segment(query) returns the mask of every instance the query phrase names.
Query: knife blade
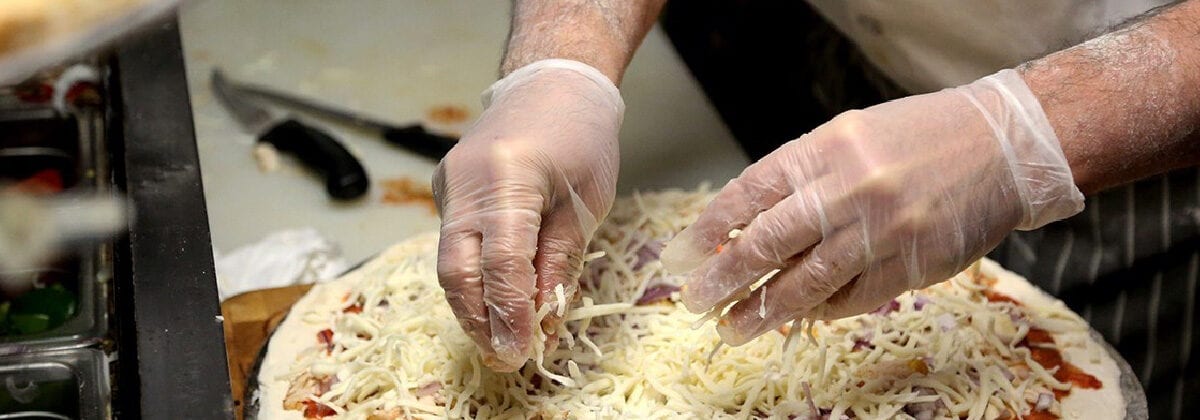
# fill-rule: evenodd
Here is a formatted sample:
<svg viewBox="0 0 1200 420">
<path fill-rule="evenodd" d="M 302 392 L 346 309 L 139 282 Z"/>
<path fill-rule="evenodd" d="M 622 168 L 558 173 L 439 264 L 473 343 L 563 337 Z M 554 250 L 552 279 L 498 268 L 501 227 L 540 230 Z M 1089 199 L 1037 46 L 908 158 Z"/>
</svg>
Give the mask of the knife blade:
<svg viewBox="0 0 1200 420">
<path fill-rule="evenodd" d="M 457 138 L 427 131 L 421 124 L 398 125 L 371 118 L 354 112 L 318 102 L 314 100 L 253 84 L 237 84 L 236 89 L 248 95 L 252 95 L 292 109 L 328 119 L 346 125 L 376 134 L 389 143 L 438 162 L 457 142 Z"/>
<path fill-rule="evenodd" d="M 258 104 L 234 87 L 218 68 L 211 73 L 211 86 L 217 98 L 246 132 L 254 136 L 258 142 L 268 143 L 280 151 L 294 155 L 307 167 L 323 176 L 327 193 L 332 198 L 340 200 L 351 200 L 363 196 L 369 188 L 370 182 L 364 167 L 341 143 L 324 131 L 287 116 L 281 116 Z"/>
</svg>

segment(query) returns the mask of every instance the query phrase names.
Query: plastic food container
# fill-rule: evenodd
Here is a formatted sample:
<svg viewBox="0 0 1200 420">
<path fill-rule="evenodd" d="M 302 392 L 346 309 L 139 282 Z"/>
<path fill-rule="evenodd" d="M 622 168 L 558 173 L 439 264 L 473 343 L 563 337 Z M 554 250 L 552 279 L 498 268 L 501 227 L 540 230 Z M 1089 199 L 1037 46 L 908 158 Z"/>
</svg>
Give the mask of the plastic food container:
<svg viewBox="0 0 1200 420">
<path fill-rule="evenodd" d="M 101 341 L 107 330 L 107 283 L 111 273 L 110 261 L 107 246 L 99 246 L 92 255 L 82 255 L 77 258 L 46 269 L 23 273 L 5 273 L 1 275 L 13 277 L 30 276 L 35 282 L 50 276 L 58 277 L 53 284 L 61 284 L 64 289 L 75 298 L 73 311 L 61 324 L 41 332 L 25 333 L 10 327 L 0 337 L 0 354 L 20 353 L 40 349 L 51 349 L 84 347 L 95 344 Z"/>
<path fill-rule="evenodd" d="M 0 337 L 0 355 L 39 350 L 85 347 L 101 342 L 107 330 L 107 293 L 111 271 L 111 246 L 106 244 L 84 246 L 56 261 L 34 270 L 0 272 Z M 97 181 L 94 142 L 87 139 L 96 131 L 90 118 L 62 114 L 50 108 L 0 110 L 0 188 L 14 188 L 24 193 L 50 195 L 63 191 L 87 191 L 104 187 Z M 27 297 L 31 290 L 40 292 Z M 50 287 L 56 290 L 39 290 Z"/>
<path fill-rule="evenodd" d="M 7 183 L 17 183 L 43 173 L 51 173 L 59 179 L 60 188 L 69 188 L 79 183 L 83 162 L 80 158 L 81 147 L 80 126 L 77 118 L 62 115 L 51 109 L 41 108 L 37 109 L 0 110 L 0 181 Z"/>
<path fill-rule="evenodd" d="M 110 390 L 107 382 L 108 372 L 107 365 L 102 351 L 93 349 L 70 349 L 0 357 L 0 416 L 7 418 L 49 419 L 63 418 L 80 419 L 107 418 L 109 411 Z"/>
</svg>

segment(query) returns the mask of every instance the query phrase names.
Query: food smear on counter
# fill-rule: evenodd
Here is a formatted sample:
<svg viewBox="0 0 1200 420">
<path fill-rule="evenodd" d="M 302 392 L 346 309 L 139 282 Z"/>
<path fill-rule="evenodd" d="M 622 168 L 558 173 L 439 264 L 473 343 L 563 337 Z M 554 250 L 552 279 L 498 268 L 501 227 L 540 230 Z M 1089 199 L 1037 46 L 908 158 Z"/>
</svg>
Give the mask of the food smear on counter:
<svg viewBox="0 0 1200 420">
<path fill-rule="evenodd" d="M 466 122 L 470 116 L 469 111 L 464 107 L 453 105 L 440 105 L 428 109 L 426 113 L 428 120 L 433 123 L 440 124 L 457 124 Z"/>
<path fill-rule="evenodd" d="M 385 179 L 380 182 L 383 192 L 380 198 L 380 203 L 391 205 L 418 205 L 425 206 L 433 215 L 437 212 L 432 190 L 428 182 L 418 182 L 406 177 Z"/>
<path fill-rule="evenodd" d="M 76 120 L 51 112 L 46 110 L 23 116 L 17 114 L 0 125 L 0 202 L 9 205 L 4 212 L 6 235 L 16 233 L 18 247 L 6 249 L 0 271 L 0 336 L 18 336 L 36 334 L 55 329 L 75 317 L 78 310 L 81 262 L 71 259 L 42 261 L 42 257 L 50 257 L 37 251 L 44 243 L 35 239 L 46 232 L 47 222 L 44 217 L 34 217 L 48 211 L 45 203 L 79 183 L 76 141 L 79 137 Z M 50 103 L 54 96 L 54 82 L 48 73 L 17 86 L 7 93 L 27 103 Z"/>
</svg>

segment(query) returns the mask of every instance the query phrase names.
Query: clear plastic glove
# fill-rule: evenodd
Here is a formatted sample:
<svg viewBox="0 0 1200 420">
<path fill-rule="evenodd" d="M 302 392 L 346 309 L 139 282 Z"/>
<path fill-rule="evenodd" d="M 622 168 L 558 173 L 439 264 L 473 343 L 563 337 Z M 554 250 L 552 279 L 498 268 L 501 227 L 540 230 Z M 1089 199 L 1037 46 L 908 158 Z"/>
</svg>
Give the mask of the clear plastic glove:
<svg viewBox="0 0 1200 420">
<path fill-rule="evenodd" d="M 1012 229 L 1033 229 L 1082 211 L 1084 197 L 1075 186 L 1066 159 L 1038 101 L 1015 71 L 1005 70 L 965 86 L 893 101 L 863 110 L 847 112 L 766 156 L 724 187 L 697 220 L 668 244 L 661 258 L 671 272 L 690 272 L 681 297 L 692 312 L 706 312 L 739 299 L 717 324 L 724 342 L 740 345 L 794 318 L 834 319 L 870 311 L 903 292 L 945 280 L 991 250 Z M 782 270 L 751 293 L 752 283 L 776 269 Z M 731 241 L 731 229 L 744 229 Z"/>
<path fill-rule="evenodd" d="M 618 169 L 618 136 L 624 105 L 616 86 L 597 70 L 582 63 L 565 60 L 544 60 L 525 66 L 492 85 L 483 95 L 485 110 L 475 124 L 442 161 L 434 174 L 433 191 L 442 219 L 437 272 L 448 301 L 464 330 L 482 349 L 485 364 L 497 371 L 515 371 L 531 356 L 536 327 L 552 333 L 558 322 L 555 289 L 561 284 L 566 297 L 575 297 L 584 251 L 598 225 L 612 206 Z M 553 309 L 540 326 L 536 326 L 536 309 L 547 303 Z M 547 344 L 553 347 L 558 339 L 551 334 Z"/>
</svg>

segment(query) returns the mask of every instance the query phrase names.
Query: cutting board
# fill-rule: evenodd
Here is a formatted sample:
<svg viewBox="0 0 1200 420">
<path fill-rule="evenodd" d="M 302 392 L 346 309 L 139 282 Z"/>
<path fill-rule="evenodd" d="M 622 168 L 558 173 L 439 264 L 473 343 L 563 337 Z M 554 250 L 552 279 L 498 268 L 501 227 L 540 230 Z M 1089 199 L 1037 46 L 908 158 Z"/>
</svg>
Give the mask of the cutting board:
<svg viewBox="0 0 1200 420">
<path fill-rule="evenodd" d="M 310 284 L 259 290 L 245 293 L 226 300 L 221 304 L 232 394 L 238 419 L 242 419 L 246 384 L 263 346 L 276 326 L 283 320 L 293 304 L 312 288 Z"/>
</svg>

